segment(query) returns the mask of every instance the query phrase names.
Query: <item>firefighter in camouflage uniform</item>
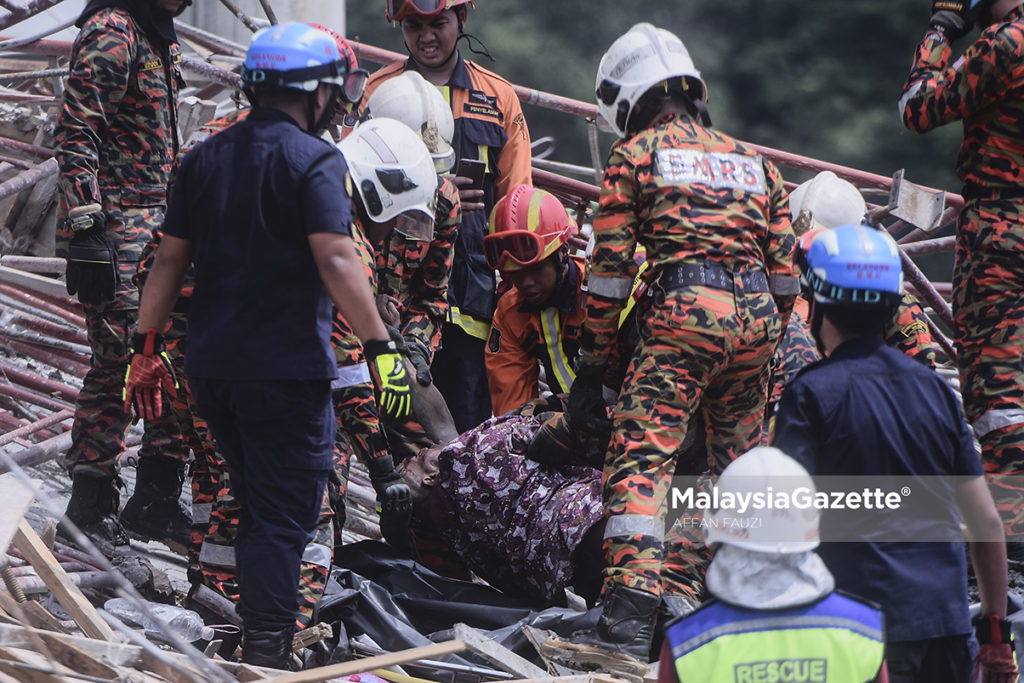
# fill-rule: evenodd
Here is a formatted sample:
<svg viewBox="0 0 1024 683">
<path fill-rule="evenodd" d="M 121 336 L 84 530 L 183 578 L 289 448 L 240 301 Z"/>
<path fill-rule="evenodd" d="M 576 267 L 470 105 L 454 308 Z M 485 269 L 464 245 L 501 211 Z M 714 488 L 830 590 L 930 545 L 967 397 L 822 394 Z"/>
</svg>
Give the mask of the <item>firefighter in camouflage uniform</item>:
<svg viewBox="0 0 1024 683">
<path fill-rule="evenodd" d="M 132 281 L 141 251 L 160 222 L 165 208 L 168 180 L 179 143 L 176 118 L 177 93 L 184 84 L 180 71 L 181 55 L 172 20 L 191 2 L 187 0 L 90 0 L 76 23 L 81 30 L 73 46 L 62 110 L 57 123 L 55 156 L 60 170 L 60 216 L 56 253 L 67 260 L 67 287 L 83 303 L 92 358 L 77 404 L 70 448 L 64 461 L 74 480 L 66 514 L 106 556 L 128 551 L 126 528 L 137 537 L 187 545 L 190 519 L 178 502 L 189 451 L 172 416 L 146 422 L 135 493 L 118 519 L 119 481 L 116 458 L 124 450 L 124 433 L 130 419 L 121 407 L 130 333 L 135 323 L 140 297 Z"/>
<path fill-rule="evenodd" d="M 905 126 L 920 133 L 957 121 L 963 121 L 964 136 L 957 163 L 966 202 L 958 220 L 953 279 L 954 336 L 965 412 L 981 445 L 981 458 L 1013 549 L 1017 550 L 1024 528 L 1024 374 L 1024 293 L 1024 136 L 1020 117 L 1024 104 L 1018 93 L 1024 84 L 1024 8 L 1015 0 L 950 0 L 934 3 L 929 28 L 918 47 L 898 106 Z M 983 29 L 979 38 L 953 63 L 952 43 L 967 34 L 975 23 Z"/>
<path fill-rule="evenodd" d="M 438 192 L 433 237 L 429 240 L 412 239 L 396 231 L 376 251 L 375 257 L 378 282 L 378 297 L 395 307 L 397 335 L 406 348 L 408 359 L 415 368 L 417 381 L 424 387 L 433 383 L 430 364 L 441 347 L 442 328 L 450 310 L 447 294 L 462 213 L 458 189 L 449 175 L 454 165 L 455 153 L 452 143 L 455 123 L 450 110 L 441 93 L 417 72 L 410 70 L 379 84 L 365 102 L 364 116 L 391 118 L 400 121 L 419 134 L 430 153 L 438 176 Z M 430 443 L 425 439 L 423 427 L 413 420 L 398 424 L 385 419 L 384 427 L 391 453 L 397 461 L 411 456 Z"/>
<path fill-rule="evenodd" d="M 603 499 L 608 521 L 604 536 L 605 560 L 603 610 L 595 628 L 573 634 L 575 644 L 647 661 L 660 602 L 665 508 L 676 456 L 696 412 L 704 416 L 709 468 L 713 474 L 760 441 L 770 361 L 787 321 L 798 286 L 791 260 L 794 241 L 782 178 L 771 163 L 746 146 L 709 128 L 705 87 L 682 42 L 671 33 L 642 22 L 616 40 L 600 62 L 597 79 L 598 109 L 619 135 L 606 164 L 594 230 L 595 242 L 580 363 L 570 396 L 570 418 L 575 425 L 607 420 L 601 387 L 608 351 L 615 339 L 619 314 L 629 295 L 637 268 L 632 256 L 639 242 L 645 247 L 653 299 L 641 323 L 641 336 L 613 413 L 612 439 L 604 468 Z"/>
<path fill-rule="evenodd" d="M 361 122 L 338 146 L 348 163 L 354 200 L 353 233 L 359 236 L 356 246 L 372 288 L 380 294 L 379 264 L 383 256 L 389 284 L 409 293 L 407 299 L 394 298 L 411 317 L 425 306 L 416 297 L 427 292 L 432 299 L 437 287 L 413 285 L 431 277 L 427 265 L 440 278 L 445 249 L 433 246 L 435 216 L 442 212 L 445 235 L 441 241 L 450 240 L 458 217 L 457 195 L 449 182 L 444 201 L 439 202 L 438 181 L 434 157 L 416 130 L 397 120 L 383 117 Z M 412 505 L 407 485 L 397 473 L 379 420 L 382 416 L 401 424 L 407 419 L 408 410 L 402 416 L 382 397 L 377 400 L 362 347 L 345 317 L 339 313 L 333 319 L 331 341 L 338 364 L 339 377 L 332 386 L 338 431 L 332 496 L 335 503 L 338 530 L 344 517 L 343 505 L 351 456 L 355 453 L 366 464 L 380 507 L 380 528 L 386 540 L 404 538 Z M 388 331 L 405 358 L 420 354 L 408 351 L 409 343 L 421 343 L 419 338 L 408 342 L 401 331 L 393 328 Z M 418 382 L 431 381 L 420 373 L 429 369 L 414 362 Z M 421 321 L 412 321 L 406 329 L 428 330 Z M 417 254 L 423 258 L 418 268 L 412 260 Z"/>
</svg>

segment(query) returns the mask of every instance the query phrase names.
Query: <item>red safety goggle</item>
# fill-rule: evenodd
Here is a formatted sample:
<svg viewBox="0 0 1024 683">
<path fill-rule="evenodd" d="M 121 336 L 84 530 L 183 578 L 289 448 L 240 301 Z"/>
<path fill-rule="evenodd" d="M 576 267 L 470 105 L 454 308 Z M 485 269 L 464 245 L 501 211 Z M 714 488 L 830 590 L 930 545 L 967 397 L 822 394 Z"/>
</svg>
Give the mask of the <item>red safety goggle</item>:
<svg viewBox="0 0 1024 683">
<path fill-rule="evenodd" d="M 536 264 L 543 258 L 545 249 L 548 245 L 542 237 L 535 233 L 526 231 L 510 231 L 502 233 L 487 235 L 484 239 L 484 246 L 485 258 L 490 268 L 497 270 L 502 270 L 506 260 L 510 259 L 521 267 L 528 267 Z"/>
<path fill-rule="evenodd" d="M 447 6 L 447 0 L 387 0 L 386 9 L 386 18 L 390 21 L 399 21 L 403 19 L 407 11 L 411 10 L 420 15 L 427 17 L 432 17 L 440 13 Z"/>
</svg>

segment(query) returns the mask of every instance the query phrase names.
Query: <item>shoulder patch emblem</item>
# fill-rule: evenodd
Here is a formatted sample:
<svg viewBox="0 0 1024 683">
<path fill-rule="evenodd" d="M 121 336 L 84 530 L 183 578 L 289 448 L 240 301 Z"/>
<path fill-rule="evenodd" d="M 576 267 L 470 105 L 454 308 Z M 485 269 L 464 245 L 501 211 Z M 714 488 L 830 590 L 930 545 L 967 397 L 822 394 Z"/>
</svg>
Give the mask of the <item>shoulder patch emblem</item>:
<svg viewBox="0 0 1024 683">
<path fill-rule="evenodd" d="M 901 330 L 902 334 L 907 338 L 911 338 L 918 335 L 927 334 L 929 330 L 926 323 L 916 318 L 915 320 L 902 327 Z"/>
<path fill-rule="evenodd" d="M 501 333 L 499 329 L 492 326 L 488 335 L 487 348 L 490 353 L 498 353 L 500 350 L 500 343 Z"/>
</svg>

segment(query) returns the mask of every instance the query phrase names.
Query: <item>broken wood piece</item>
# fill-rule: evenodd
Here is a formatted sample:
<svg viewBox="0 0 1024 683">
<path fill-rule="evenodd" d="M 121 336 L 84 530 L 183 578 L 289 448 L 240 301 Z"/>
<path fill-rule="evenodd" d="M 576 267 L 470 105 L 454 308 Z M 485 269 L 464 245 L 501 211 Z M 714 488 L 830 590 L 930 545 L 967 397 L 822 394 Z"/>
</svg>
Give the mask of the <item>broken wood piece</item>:
<svg viewBox="0 0 1024 683">
<path fill-rule="evenodd" d="M 465 642 L 469 649 L 499 669 L 522 678 L 543 678 L 547 675 L 545 671 L 473 628 L 463 623 L 456 623 L 453 628 L 454 637 Z"/>
<path fill-rule="evenodd" d="M 0 647 L 0 671 L 24 683 L 61 683 L 65 680 L 59 671 L 51 665 L 44 656 L 29 650 L 17 650 L 5 647 Z"/>
<path fill-rule="evenodd" d="M 90 652 L 52 634 L 43 632 L 38 634 L 45 644 L 48 651 L 55 661 L 78 673 L 106 680 L 115 680 L 119 677 L 116 668 Z"/>
<path fill-rule="evenodd" d="M 649 668 L 648 664 L 627 655 L 609 652 L 599 647 L 577 643 L 559 637 L 550 632 L 545 632 L 547 637 L 540 644 L 538 652 L 549 666 L 554 664 L 576 673 L 606 673 L 632 683 L 643 683 Z"/>
<path fill-rule="evenodd" d="M 410 663 L 423 659 L 461 652 L 466 649 L 466 644 L 458 639 L 430 645 L 338 664 L 273 677 L 268 680 L 274 683 L 318 683 L 333 678 L 362 673 L 375 669 Z"/>
<path fill-rule="evenodd" d="M 87 636 L 109 641 L 114 635 L 113 630 L 100 616 L 96 609 L 85 597 L 60 566 L 58 562 L 26 520 L 21 519 L 14 540 L 16 546 L 30 563 L 61 605 L 71 616 Z"/>
<path fill-rule="evenodd" d="M 30 600 L 20 604 L 22 613 L 30 625 L 43 630 L 55 632 L 63 634 L 67 634 L 68 632 L 57 618 L 39 603 L 33 600 Z"/>
<path fill-rule="evenodd" d="M 304 629 L 294 634 L 292 648 L 293 652 L 309 646 L 315 643 L 333 636 L 333 628 L 328 624 L 322 622 Z"/>
</svg>

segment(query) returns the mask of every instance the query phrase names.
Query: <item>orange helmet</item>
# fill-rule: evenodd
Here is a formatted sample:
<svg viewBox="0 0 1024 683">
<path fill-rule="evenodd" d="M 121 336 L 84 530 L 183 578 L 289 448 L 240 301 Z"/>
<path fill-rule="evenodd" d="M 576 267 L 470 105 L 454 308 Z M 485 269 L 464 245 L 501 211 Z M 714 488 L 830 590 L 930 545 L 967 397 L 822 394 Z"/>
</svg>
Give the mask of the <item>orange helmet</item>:
<svg viewBox="0 0 1024 683">
<path fill-rule="evenodd" d="M 468 3 L 471 7 L 475 7 L 473 0 L 386 0 L 386 19 L 391 22 L 400 21 L 410 12 L 425 18 L 430 18 L 440 14 L 443 10 L 452 8 L 456 6 Z"/>
<path fill-rule="evenodd" d="M 348 70 L 345 76 L 345 83 L 342 90 L 343 104 L 350 104 L 358 106 L 361 100 L 369 74 L 367 70 L 359 68 L 355 51 L 347 40 L 340 34 L 327 26 L 314 23 L 310 25 L 326 33 L 334 38 L 343 61 L 347 64 Z"/>
<path fill-rule="evenodd" d="M 577 232 L 577 226 L 562 204 L 554 195 L 527 185 L 517 185 L 494 206 L 490 215 L 489 233 L 484 239 L 484 252 L 488 265 L 495 270 L 514 271 L 534 266 L 553 254 Z"/>
</svg>

